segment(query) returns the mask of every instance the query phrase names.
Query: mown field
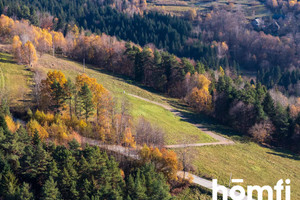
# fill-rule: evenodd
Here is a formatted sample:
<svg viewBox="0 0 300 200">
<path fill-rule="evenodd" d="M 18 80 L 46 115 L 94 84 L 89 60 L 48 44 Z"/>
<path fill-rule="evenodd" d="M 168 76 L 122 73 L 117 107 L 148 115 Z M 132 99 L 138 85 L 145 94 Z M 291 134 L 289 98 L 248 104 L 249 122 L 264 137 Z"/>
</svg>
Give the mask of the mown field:
<svg viewBox="0 0 300 200">
<path fill-rule="evenodd" d="M 29 103 L 32 84 L 32 81 L 33 73 L 24 66 L 22 65 L 18 65 L 18 64 L 14 62 L 13 57 L 9 54 L 0 52 L 0 94 L 2 95 L 6 95 L 8 98 L 8 100 L 13 107 L 26 106 L 28 102 Z"/>
<path fill-rule="evenodd" d="M 194 8 L 203 14 L 210 12 L 213 8 L 217 7 L 221 7 L 224 9 L 233 11 L 242 10 L 248 18 L 252 19 L 258 17 L 266 16 L 271 15 L 271 11 L 261 2 L 257 0 L 234 0 L 230 1 L 224 0 L 188 0 L 190 1 L 177 0 L 173 1 L 169 0 L 156 0 L 152 1 L 149 1 L 149 9 L 157 8 L 177 15 L 183 15 L 184 12 L 192 8 Z"/>
</svg>

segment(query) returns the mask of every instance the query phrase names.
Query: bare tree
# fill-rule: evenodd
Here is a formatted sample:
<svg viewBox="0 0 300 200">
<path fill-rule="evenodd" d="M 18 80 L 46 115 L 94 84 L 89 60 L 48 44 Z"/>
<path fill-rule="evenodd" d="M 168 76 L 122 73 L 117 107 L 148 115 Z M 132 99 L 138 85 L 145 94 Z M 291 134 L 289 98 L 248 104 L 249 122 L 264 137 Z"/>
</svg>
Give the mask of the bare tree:
<svg viewBox="0 0 300 200">
<path fill-rule="evenodd" d="M 138 122 L 137 126 L 136 127 L 136 134 L 135 139 L 137 143 L 141 145 L 146 144 L 149 146 L 153 146 L 155 147 L 162 148 L 164 145 L 164 133 L 161 129 L 157 127 L 153 127 L 150 122 L 148 122 L 145 118 L 141 117 Z"/>
</svg>

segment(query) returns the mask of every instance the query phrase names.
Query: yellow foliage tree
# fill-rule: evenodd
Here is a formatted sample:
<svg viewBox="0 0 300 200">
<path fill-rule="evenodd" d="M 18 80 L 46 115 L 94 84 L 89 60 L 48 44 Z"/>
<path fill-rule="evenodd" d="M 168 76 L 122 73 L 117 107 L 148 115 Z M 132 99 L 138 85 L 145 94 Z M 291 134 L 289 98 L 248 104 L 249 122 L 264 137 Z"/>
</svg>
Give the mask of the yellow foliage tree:
<svg viewBox="0 0 300 200">
<path fill-rule="evenodd" d="M 28 41 L 24 44 L 23 51 L 23 55 L 24 61 L 23 63 L 31 65 L 35 63 L 37 60 L 36 50 L 33 44 L 29 41 Z"/>
<path fill-rule="evenodd" d="M 191 8 L 193 9 L 189 9 L 187 12 L 187 18 L 190 20 L 194 20 L 196 18 L 197 14 L 197 12 L 195 8 Z"/>
<path fill-rule="evenodd" d="M 161 170 L 169 180 L 176 180 L 177 178 L 177 173 L 179 164 L 178 161 L 176 153 L 173 151 L 165 149 L 162 149 L 161 151 L 163 158 L 163 167 L 161 167 Z"/>
<path fill-rule="evenodd" d="M 179 167 L 178 159 L 176 153 L 172 151 L 165 149 L 160 150 L 157 148 L 150 148 L 145 144 L 143 148 L 141 149 L 140 154 L 141 159 L 143 163 L 147 163 L 149 162 L 153 163 L 156 169 L 164 174 L 168 179 L 169 180 L 176 180 L 177 178 L 177 172 Z"/>
<path fill-rule="evenodd" d="M 13 134 L 14 133 L 19 129 L 20 125 L 20 124 L 14 122 L 11 116 L 7 115 L 6 117 L 5 115 L 5 121 L 7 125 L 9 132 L 10 130 Z"/>
<path fill-rule="evenodd" d="M 37 110 L 34 115 L 34 117 L 41 125 L 50 124 L 54 122 L 54 115 L 50 113 L 46 113 L 46 114 L 42 111 Z"/>
<path fill-rule="evenodd" d="M 21 63 L 22 61 L 22 42 L 20 40 L 19 35 L 18 37 L 17 35 L 13 37 L 13 41 L 12 48 L 14 56 L 17 61 L 17 62 Z"/>
<path fill-rule="evenodd" d="M 0 18 L 0 36 L 4 37 L 8 37 L 11 36 L 11 33 L 13 29 L 15 22 L 14 24 L 14 20 L 2 14 Z"/>
<path fill-rule="evenodd" d="M 209 87 L 209 86 L 211 83 L 211 82 L 207 77 L 202 74 L 199 74 L 197 78 L 197 87 L 200 89 L 204 89 L 208 91 Z"/>
<path fill-rule="evenodd" d="M 61 87 L 64 87 L 65 83 L 66 85 L 67 80 L 64 74 L 60 71 L 59 71 L 53 70 L 55 71 L 49 71 L 47 74 L 47 78 L 44 80 L 42 80 L 42 84 L 47 84 L 45 85 L 51 86 L 55 81 L 60 84 Z"/>
<path fill-rule="evenodd" d="M 126 128 L 125 131 L 124 138 L 124 142 L 126 146 L 129 146 L 133 148 L 136 148 L 136 143 L 134 137 L 135 136 L 132 136 L 131 130 L 130 128 Z"/>
<path fill-rule="evenodd" d="M 54 49 L 59 48 L 61 48 L 63 51 L 66 47 L 66 45 L 67 43 L 62 33 L 61 32 L 57 32 L 53 31 L 50 33 L 52 33 L 52 37 L 53 45 Z"/>
<path fill-rule="evenodd" d="M 78 75 L 76 78 L 76 86 L 78 90 L 86 83 L 91 91 L 93 95 L 93 102 L 96 108 L 97 122 L 99 122 L 101 117 L 103 119 L 101 116 L 101 113 L 105 113 L 109 103 L 111 100 L 111 98 L 108 90 L 104 88 L 101 84 L 98 84 L 95 78 L 91 78 L 89 77 L 84 73 L 85 74 Z"/>
<path fill-rule="evenodd" d="M 148 147 L 145 143 L 143 147 L 140 151 L 140 156 L 143 162 L 145 163 L 151 161 L 151 151 L 149 147 Z"/>
<path fill-rule="evenodd" d="M 58 83 L 63 90 L 67 81 L 67 80 L 64 74 L 60 71 L 53 70 L 55 71 L 49 71 L 47 74 L 47 78 L 41 81 L 41 87 L 40 85 L 41 91 L 41 101 L 40 103 L 42 108 L 45 110 L 47 109 L 55 104 L 59 104 L 61 102 L 56 102 L 60 99 L 57 99 L 57 101 L 54 100 L 54 96 L 53 93 L 56 92 L 52 89 L 51 85 L 52 86 L 54 82 Z M 58 105 L 61 106 L 63 105 Z"/>
<path fill-rule="evenodd" d="M 49 137 L 49 135 L 45 128 L 40 125 L 36 120 L 30 120 L 27 124 L 27 129 L 29 133 L 29 134 L 33 136 L 35 133 L 37 131 L 41 139 L 44 139 Z"/>
<path fill-rule="evenodd" d="M 186 100 L 189 104 L 190 105 L 200 112 L 203 111 L 207 112 L 211 111 L 212 107 L 212 96 L 210 95 L 209 88 L 211 81 L 202 74 L 198 75 L 197 73 L 196 83 L 197 81 L 197 87 L 194 87 L 188 95 L 187 94 Z"/>
<path fill-rule="evenodd" d="M 222 77 L 223 75 L 224 77 L 225 73 L 222 67 L 220 66 L 219 68 L 219 72 Z"/>
<path fill-rule="evenodd" d="M 188 97 L 188 101 L 191 106 L 195 108 L 196 108 L 196 110 L 200 112 L 201 111 L 210 111 L 212 107 L 212 97 L 209 92 L 209 91 L 202 88 L 203 89 L 199 89 L 195 87 L 192 91 L 190 95 Z"/>
</svg>

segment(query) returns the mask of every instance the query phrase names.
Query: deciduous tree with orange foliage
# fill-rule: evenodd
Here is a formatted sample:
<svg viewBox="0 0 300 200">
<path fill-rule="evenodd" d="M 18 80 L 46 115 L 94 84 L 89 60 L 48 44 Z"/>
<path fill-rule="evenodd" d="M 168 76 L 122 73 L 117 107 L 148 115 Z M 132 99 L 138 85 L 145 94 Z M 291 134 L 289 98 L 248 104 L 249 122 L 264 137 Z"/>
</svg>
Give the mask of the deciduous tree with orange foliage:
<svg viewBox="0 0 300 200">
<path fill-rule="evenodd" d="M 203 111 L 207 112 L 211 111 L 212 107 L 212 97 L 209 91 L 209 86 L 211 82 L 207 77 L 202 74 L 196 74 L 195 73 L 193 83 L 194 81 L 195 87 L 187 94 L 186 98 L 185 98 L 189 105 L 190 105 L 196 109 L 198 112 Z"/>
<path fill-rule="evenodd" d="M 11 33 L 13 29 L 14 24 L 15 24 L 13 19 L 10 18 L 2 14 L 0 18 L 0 37 L 1 37 L 0 39 L 4 39 L 7 38 L 11 36 Z"/>
<path fill-rule="evenodd" d="M 5 121 L 7 125 L 9 132 L 10 130 L 13 134 L 14 133 L 19 129 L 20 125 L 20 124 L 14 122 L 14 121 L 10 115 L 6 115 L 5 117 Z"/>
<path fill-rule="evenodd" d="M 140 156 L 143 163 L 153 163 L 155 167 L 158 171 L 163 173 L 168 179 L 169 180 L 176 180 L 177 178 L 177 172 L 179 167 L 179 163 L 175 152 L 170 150 L 164 149 L 159 150 L 158 148 L 149 147 L 145 144 L 141 150 L 140 151 Z"/>
<path fill-rule="evenodd" d="M 13 37 L 13 45 L 12 43 L 13 52 L 14 56 L 18 63 L 31 65 L 37 61 L 37 57 L 35 48 L 33 44 L 29 41 L 28 41 L 24 44 L 23 45 L 20 39 L 17 35 Z"/>
<path fill-rule="evenodd" d="M 28 41 L 24 44 L 23 51 L 24 63 L 27 64 L 31 65 L 37 61 L 36 49 L 35 48 L 33 44 L 29 41 Z"/>
<path fill-rule="evenodd" d="M 22 61 L 22 42 L 20 40 L 19 35 L 18 37 L 17 35 L 13 37 L 13 41 L 12 48 L 13 54 L 18 63 L 21 63 Z"/>
<path fill-rule="evenodd" d="M 129 127 L 125 129 L 124 138 L 124 140 L 125 146 L 129 146 L 133 148 L 136 148 L 136 144 L 134 136 L 132 135 L 131 128 L 129 128 Z"/>
<path fill-rule="evenodd" d="M 64 74 L 60 71 L 48 71 L 46 79 L 42 80 L 41 83 L 41 101 L 40 105 L 41 105 L 43 110 L 47 110 L 54 109 L 54 112 L 59 112 L 60 108 L 62 108 L 65 101 L 66 95 L 65 91 L 64 90 L 66 82 L 67 84 L 67 79 L 66 79 Z"/>
<path fill-rule="evenodd" d="M 49 137 L 49 135 L 45 128 L 41 125 L 34 119 L 30 120 L 27 124 L 27 129 L 30 135 L 32 135 L 32 136 L 37 132 L 41 139 L 44 139 Z"/>
</svg>

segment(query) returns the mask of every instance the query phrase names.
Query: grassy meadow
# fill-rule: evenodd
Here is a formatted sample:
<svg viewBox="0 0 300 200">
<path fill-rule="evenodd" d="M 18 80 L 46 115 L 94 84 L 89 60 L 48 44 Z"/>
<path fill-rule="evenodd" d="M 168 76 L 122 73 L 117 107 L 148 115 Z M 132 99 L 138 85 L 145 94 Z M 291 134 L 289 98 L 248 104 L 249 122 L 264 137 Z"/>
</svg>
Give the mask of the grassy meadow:
<svg viewBox="0 0 300 200">
<path fill-rule="evenodd" d="M 20 65 L 16 64 L 11 55 L 6 53 L 1 53 L 0 51 L 0 94 L 5 95 L 7 95 L 9 101 L 11 106 L 14 107 L 20 107 L 25 105 L 29 102 L 31 90 L 33 73 L 29 70 L 23 65 Z"/>
<path fill-rule="evenodd" d="M 221 0 L 187 0 L 189 1 L 177 0 L 173 1 L 169 0 L 155 0 L 148 4 L 149 9 L 159 8 L 167 12 L 172 13 L 176 15 L 183 15 L 185 11 L 187 11 L 192 8 L 194 8 L 203 14 L 209 13 L 214 7 L 221 7 L 224 9 L 231 10 L 235 11 L 241 9 L 249 19 L 253 19 L 259 17 L 271 15 L 271 11 L 261 2 L 258 0 L 235 0 L 231 1 Z"/>
<path fill-rule="evenodd" d="M 165 137 L 166 144 L 178 144 L 184 141 L 188 143 L 202 143 L 215 141 L 214 139 L 200 131 L 200 130 L 191 124 L 182 120 L 169 111 L 159 106 L 136 98 L 126 94 L 129 93 L 137 95 L 157 102 L 163 103 L 173 99 L 168 99 L 158 94 L 152 93 L 138 86 L 132 84 L 131 80 L 127 80 L 120 77 L 116 77 L 100 71 L 99 69 L 93 69 L 93 66 L 89 66 L 85 69 L 85 73 L 94 78 L 106 88 L 113 93 L 113 95 L 119 99 L 126 98 L 128 99 L 131 105 L 131 113 L 136 123 L 139 117 L 143 117 L 151 122 L 156 126 L 164 130 L 166 134 Z M 44 75 L 48 70 L 60 70 L 65 73 L 68 78 L 75 80 L 75 78 L 78 74 L 83 72 L 83 68 L 82 65 L 76 62 L 60 58 L 54 58 L 49 55 L 45 54 L 39 59 L 37 69 L 44 71 Z"/>
<path fill-rule="evenodd" d="M 232 178 L 245 180 L 243 184 L 241 184 L 245 189 L 247 185 L 268 185 L 272 186 L 276 185 L 277 181 L 281 179 L 291 179 L 291 199 L 300 199 L 300 157 L 290 154 L 286 152 L 282 152 L 262 147 L 255 143 L 251 142 L 239 142 L 237 140 L 235 145 L 223 146 L 210 146 L 189 148 L 188 153 L 196 170 L 194 173 L 202 177 L 205 177 L 211 179 L 218 179 L 218 183 L 224 185 L 229 186 L 229 180 L 232 173 Z"/>
</svg>

